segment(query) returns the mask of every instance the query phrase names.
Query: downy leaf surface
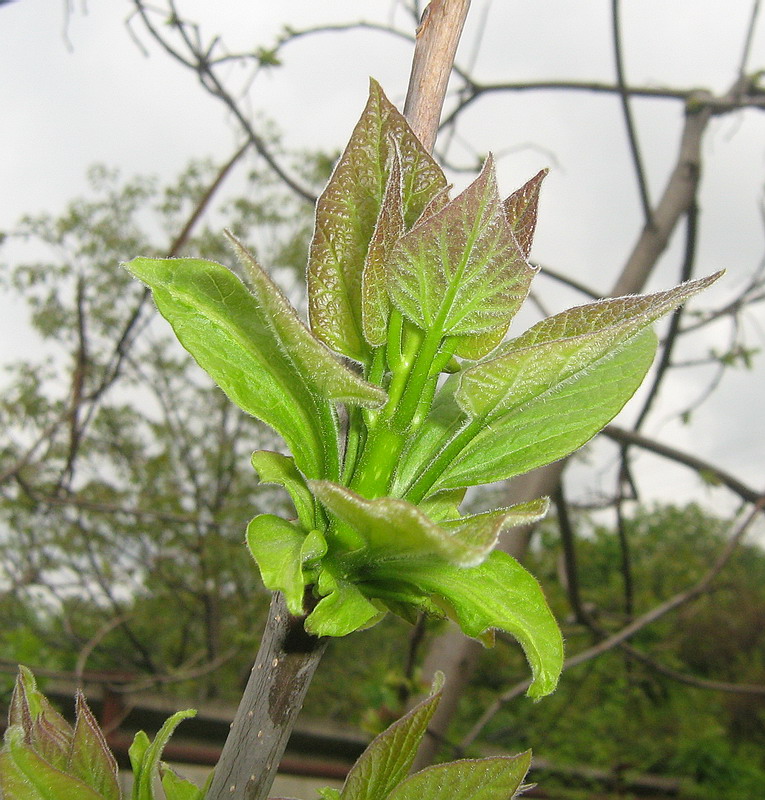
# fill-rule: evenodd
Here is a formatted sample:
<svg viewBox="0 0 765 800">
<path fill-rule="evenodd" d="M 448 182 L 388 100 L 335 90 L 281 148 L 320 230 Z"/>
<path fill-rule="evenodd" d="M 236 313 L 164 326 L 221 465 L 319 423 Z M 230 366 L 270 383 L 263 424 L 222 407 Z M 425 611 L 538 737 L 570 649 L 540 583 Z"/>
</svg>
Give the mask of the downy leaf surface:
<svg viewBox="0 0 765 800">
<path fill-rule="evenodd" d="M 406 227 L 413 225 L 429 202 L 446 187 L 446 180 L 442 171 L 411 130 L 403 115 L 388 101 L 377 82 L 371 81 L 368 102 L 330 179 L 317 204 L 315 232 L 311 243 L 307 277 L 311 328 L 318 337 L 333 349 L 357 361 L 366 362 L 371 350 L 363 335 L 362 312 L 362 270 L 382 203 L 387 181 L 392 142 L 396 143 L 400 157 L 403 210 Z"/>
<path fill-rule="evenodd" d="M 405 779 L 411 767 L 422 739 L 441 698 L 444 676 L 438 672 L 429 697 L 418 704 L 374 739 L 355 763 L 348 775 L 340 793 L 340 800 L 386 800 L 398 784 Z"/>
<path fill-rule="evenodd" d="M 531 762 L 531 751 L 510 757 L 493 757 L 481 759 L 466 759 L 428 767 L 407 778 L 389 794 L 387 800 L 460 800 L 512 800 L 521 786 Z"/>
<path fill-rule="evenodd" d="M 392 301 L 403 314 L 421 329 L 439 338 L 445 336 L 460 337 L 456 354 L 476 359 L 493 349 L 504 335 L 513 317 L 527 294 L 534 271 L 524 259 L 503 212 L 497 189 L 493 160 L 489 158 L 480 174 L 468 188 L 443 208 L 416 226 L 398 241 L 387 260 L 388 287 Z"/>
</svg>

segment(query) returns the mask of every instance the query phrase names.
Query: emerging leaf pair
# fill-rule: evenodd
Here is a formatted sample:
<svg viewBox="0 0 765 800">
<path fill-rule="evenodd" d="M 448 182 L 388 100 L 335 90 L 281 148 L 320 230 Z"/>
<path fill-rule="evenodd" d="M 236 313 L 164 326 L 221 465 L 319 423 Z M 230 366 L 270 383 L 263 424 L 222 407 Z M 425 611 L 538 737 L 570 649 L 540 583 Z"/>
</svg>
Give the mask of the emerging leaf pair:
<svg viewBox="0 0 765 800">
<path fill-rule="evenodd" d="M 78 692 L 76 702 L 77 719 L 73 730 L 37 688 L 32 672 L 20 666 L 9 714 L 9 725 L 0 755 L 0 795 L 6 800 L 124 800 L 117 778 L 116 761 L 82 694 Z M 352 768 L 341 791 L 328 788 L 319 792 L 325 800 L 434 800 L 443 796 L 442 789 L 447 784 L 451 800 L 507 800 L 519 790 L 530 763 L 530 752 L 518 756 L 463 760 L 431 767 L 407 778 L 421 740 L 440 700 L 443 678 L 438 674 L 430 696 L 374 739 Z M 162 751 L 179 722 L 196 712 L 182 710 L 166 721 L 152 743 L 142 731 L 137 734 L 129 752 L 133 773 L 132 800 L 156 800 L 155 779 L 159 773 L 165 800 L 203 800 L 206 791 L 181 778 L 160 761 Z"/>
<path fill-rule="evenodd" d="M 124 800 L 117 776 L 117 765 L 102 733 L 81 692 L 76 693 L 76 721 L 73 729 L 38 689 L 33 674 L 24 667 L 20 667 L 10 705 L 8 725 L 0 755 L 0 798 L 8 800 Z M 129 751 L 134 778 L 131 800 L 155 800 L 154 782 L 159 772 L 165 800 L 202 800 L 205 792 L 176 774 L 160 761 L 162 751 L 174 730 L 183 719 L 194 715 L 195 711 L 180 711 L 168 719 L 152 743 L 142 730 L 137 733 Z"/>
<path fill-rule="evenodd" d="M 452 617 L 467 634 L 490 644 L 494 628 L 508 631 L 520 641 L 533 671 L 530 696 L 539 697 L 554 690 L 563 660 L 562 638 L 537 582 L 515 560 L 494 548 L 503 529 L 537 520 L 547 511 L 546 499 L 465 517 L 458 509 L 468 487 L 507 479 L 569 455 L 608 423 L 637 389 L 652 362 L 657 342 L 649 324 L 715 280 L 717 275 L 650 296 L 617 298 L 572 309 L 543 321 L 503 345 L 509 325 L 528 292 L 534 270 L 528 262 L 543 171 L 504 201 L 500 199 L 491 157 L 471 186 L 451 200 L 445 175 L 374 81 L 367 105 L 318 203 L 308 266 L 310 327 L 305 326 L 280 290 L 239 242 L 230 237 L 247 275 L 248 287 L 225 266 L 195 259 L 134 259 L 126 268 L 151 288 L 157 305 L 184 346 L 239 407 L 267 423 L 283 437 L 292 455 L 258 451 L 252 462 L 262 481 L 283 485 L 293 499 L 297 518 L 291 522 L 266 513 L 251 521 L 246 539 L 267 587 L 284 593 L 290 613 L 305 616 L 305 630 L 318 636 L 340 636 L 375 623 L 389 610 L 411 620 L 421 611 Z"/>
</svg>

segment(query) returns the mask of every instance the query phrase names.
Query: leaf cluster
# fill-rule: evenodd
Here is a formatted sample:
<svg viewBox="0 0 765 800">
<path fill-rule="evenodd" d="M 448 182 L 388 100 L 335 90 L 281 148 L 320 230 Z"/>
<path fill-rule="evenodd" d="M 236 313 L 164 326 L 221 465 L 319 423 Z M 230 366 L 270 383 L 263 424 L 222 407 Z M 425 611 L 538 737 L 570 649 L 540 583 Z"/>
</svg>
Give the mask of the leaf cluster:
<svg viewBox="0 0 765 800">
<path fill-rule="evenodd" d="M 156 303 L 181 342 L 235 404 L 280 433 L 292 455 L 258 451 L 252 461 L 262 481 L 282 485 L 293 498 L 297 520 L 264 513 L 250 522 L 246 540 L 267 588 L 283 592 L 291 614 L 305 618 L 305 629 L 316 636 L 341 636 L 373 624 L 389 611 L 411 620 L 420 612 L 450 616 L 470 635 L 490 644 L 495 628 L 510 632 L 522 645 L 535 676 L 529 693 L 538 697 L 553 690 L 562 661 L 562 639 L 538 583 L 512 557 L 494 549 L 502 530 L 543 516 L 546 500 L 469 516 L 459 512 L 466 488 L 512 477 L 571 454 L 613 418 L 640 384 L 653 359 L 656 341 L 649 324 L 712 282 L 716 276 L 645 297 L 618 298 L 562 312 L 502 345 L 511 322 L 527 294 L 534 272 L 527 260 L 535 225 L 541 173 L 504 201 L 499 196 L 492 158 L 466 190 L 451 199 L 445 175 L 374 81 L 367 105 L 317 204 L 307 272 L 310 326 L 306 326 L 268 275 L 235 237 L 229 236 L 248 277 L 247 286 L 223 265 L 199 259 L 133 259 L 126 268 L 150 287 Z"/>
</svg>

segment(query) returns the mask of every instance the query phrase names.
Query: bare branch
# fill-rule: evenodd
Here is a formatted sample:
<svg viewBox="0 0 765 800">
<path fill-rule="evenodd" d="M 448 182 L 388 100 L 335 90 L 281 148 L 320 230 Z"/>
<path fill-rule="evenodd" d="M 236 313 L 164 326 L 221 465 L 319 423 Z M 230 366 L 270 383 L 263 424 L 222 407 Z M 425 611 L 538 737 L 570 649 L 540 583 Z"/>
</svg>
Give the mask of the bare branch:
<svg viewBox="0 0 765 800">
<path fill-rule="evenodd" d="M 646 225 L 650 226 L 652 222 L 652 214 L 645 173 L 639 149 L 635 127 L 629 103 L 630 97 L 626 87 L 620 26 L 620 0 L 612 0 L 612 35 L 617 82 L 629 145 L 638 184 L 638 187 Z"/>
<path fill-rule="evenodd" d="M 432 150 L 436 137 L 445 95 L 458 43 L 470 5 L 470 0 L 433 0 L 425 9 L 417 32 L 415 50 L 404 112 L 413 130 L 427 150 Z"/>
</svg>

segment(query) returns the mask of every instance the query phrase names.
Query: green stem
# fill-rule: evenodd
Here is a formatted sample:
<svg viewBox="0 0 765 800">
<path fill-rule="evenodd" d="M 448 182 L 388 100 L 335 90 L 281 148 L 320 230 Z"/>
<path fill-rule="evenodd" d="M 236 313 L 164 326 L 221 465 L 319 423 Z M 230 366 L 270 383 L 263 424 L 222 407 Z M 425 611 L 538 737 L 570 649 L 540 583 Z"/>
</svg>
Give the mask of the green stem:
<svg viewBox="0 0 765 800">
<path fill-rule="evenodd" d="M 462 450 L 478 433 L 484 425 L 484 418 L 473 418 L 472 420 L 467 419 L 445 446 L 438 451 L 438 453 L 404 494 L 404 498 L 415 504 L 421 502 L 447 467 L 459 454 Z"/>
</svg>

